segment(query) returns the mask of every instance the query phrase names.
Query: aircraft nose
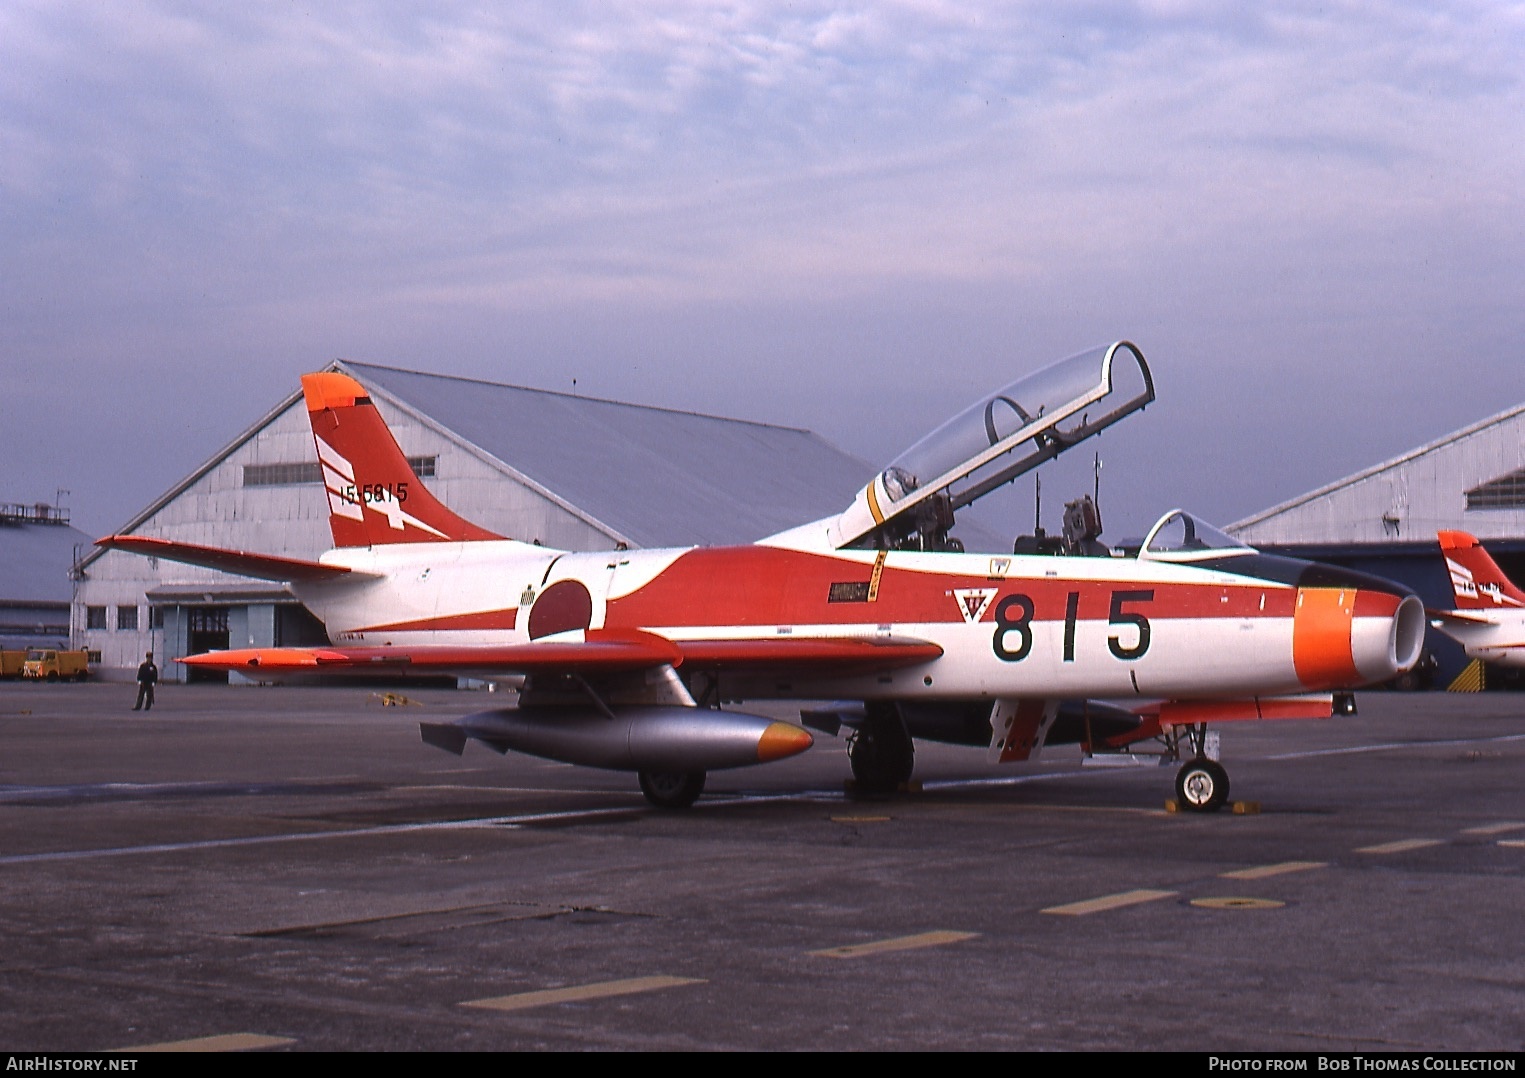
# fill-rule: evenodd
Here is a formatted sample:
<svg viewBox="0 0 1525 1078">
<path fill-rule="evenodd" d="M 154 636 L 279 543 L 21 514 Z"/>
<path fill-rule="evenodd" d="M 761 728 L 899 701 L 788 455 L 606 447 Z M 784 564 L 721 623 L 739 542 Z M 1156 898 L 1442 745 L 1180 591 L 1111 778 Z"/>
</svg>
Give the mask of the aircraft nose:
<svg viewBox="0 0 1525 1078">
<path fill-rule="evenodd" d="M 1392 583 L 1359 573 L 1322 566 L 1299 581 L 1293 625 L 1293 658 L 1298 677 L 1309 689 L 1348 689 L 1386 681 L 1411 668 L 1420 659 L 1426 625 L 1423 603 L 1413 594 Z"/>
</svg>

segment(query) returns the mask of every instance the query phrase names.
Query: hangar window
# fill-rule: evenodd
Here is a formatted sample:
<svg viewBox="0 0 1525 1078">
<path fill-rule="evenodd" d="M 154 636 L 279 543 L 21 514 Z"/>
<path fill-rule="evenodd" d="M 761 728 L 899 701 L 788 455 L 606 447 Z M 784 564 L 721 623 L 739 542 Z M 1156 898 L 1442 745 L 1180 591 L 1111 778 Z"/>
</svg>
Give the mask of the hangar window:
<svg viewBox="0 0 1525 1078">
<path fill-rule="evenodd" d="M 132 606 L 118 606 L 117 611 L 117 630 L 138 630 L 139 612 L 137 605 Z"/>
<path fill-rule="evenodd" d="M 321 468 L 316 461 L 243 465 L 243 486 L 250 487 L 293 485 L 322 482 Z M 408 464 L 419 478 L 433 478 L 436 473 L 436 455 L 407 457 Z"/>
<path fill-rule="evenodd" d="M 105 629 L 107 622 L 107 608 L 103 606 L 86 606 L 86 629 Z"/>
<path fill-rule="evenodd" d="M 1466 491 L 1467 510 L 1512 509 L 1525 508 L 1525 467 L 1492 480 Z"/>
<path fill-rule="evenodd" d="M 243 483 L 245 487 L 287 485 L 321 482 L 322 478 L 319 463 L 311 462 L 245 465 L 243 471 Z"/>
</svg>

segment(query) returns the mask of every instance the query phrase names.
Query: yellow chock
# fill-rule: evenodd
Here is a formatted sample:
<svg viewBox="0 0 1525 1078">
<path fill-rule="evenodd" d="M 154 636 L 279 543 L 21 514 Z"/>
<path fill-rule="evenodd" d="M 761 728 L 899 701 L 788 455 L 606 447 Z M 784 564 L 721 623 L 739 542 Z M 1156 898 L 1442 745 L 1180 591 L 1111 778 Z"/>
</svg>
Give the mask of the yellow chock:
<svg viewBox="0 0 1525 1078">
<path fill-rule="evenodd" d="M 1261 811 L 1261 804 L 1257 801 L 1234 801 L 1232 804 L 1232 811 L 1234 815 L 1258 815 Z"/>
<path fill-rule="evenodd" d="M 372 693 L 371 698 L 379 699 L 383 707 L 420 706 L 424 705 L 400 693 L 387 692 L 385 693 Z"/>
</svg>

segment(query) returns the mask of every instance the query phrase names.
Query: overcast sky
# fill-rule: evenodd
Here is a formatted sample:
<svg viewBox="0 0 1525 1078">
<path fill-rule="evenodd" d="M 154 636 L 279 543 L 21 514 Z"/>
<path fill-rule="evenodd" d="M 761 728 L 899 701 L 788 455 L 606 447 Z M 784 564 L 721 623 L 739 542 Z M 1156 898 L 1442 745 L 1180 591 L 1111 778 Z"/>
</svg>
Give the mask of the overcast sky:
<svg viewBox="0 0 1525 1078">
<path fill-rule="evenodd" d="M 295 389 L 298 374 L 343 358 L 594 395 L 801 426 L 878 465 L 982 393 L 1055 359 L 1120 337 L 1136 340 L 1155 370 L 1160 402 L 1100 440 L 1107 535 L 1139 534 L 1156 512 L 1180 503 L 1225 524 L 1525 400 L 1525 6 L 1518 3 L 938 3 L 344 4 L 7 1 L 0 20 L 0 501 L 51 501 L 60 487 L 79 527 L 99 535 L 119 526 Z M 1045 516 L 1090 482 L 1090 448 L 1081 468 L 1044 480 Z M 1000 506 L 1012 528 L 1031 524 L 1030 483 Z"/>
</svg>

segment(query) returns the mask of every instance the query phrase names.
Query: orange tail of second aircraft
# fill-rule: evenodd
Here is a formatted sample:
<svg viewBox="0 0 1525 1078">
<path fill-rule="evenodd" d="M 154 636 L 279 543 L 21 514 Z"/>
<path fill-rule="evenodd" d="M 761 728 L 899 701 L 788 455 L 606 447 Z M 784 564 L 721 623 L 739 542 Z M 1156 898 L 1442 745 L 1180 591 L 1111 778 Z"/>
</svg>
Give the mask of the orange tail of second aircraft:
<svg viewBox="0 0 1525 1078">
<path fill-rule="evenodd" d="M 1439 543 L 1447 564 L 1457 608 L 1465 610 L 1474 609 L 1525 608 L 1525 594 L 1511 582 L 1474 536 L 1461 531 L 1439 531 Z"/>
<path fill-rule="evenodd" d="M 336 547 L 356 547 L 398 543 L 483 540 L 503 538 L 461 518 L 433 497 L 419 480 L 364 388 L 350 376 L 335 371 L 303 375 L 303 391 L 329 503 L 331 529 Z"/>
</svg>

